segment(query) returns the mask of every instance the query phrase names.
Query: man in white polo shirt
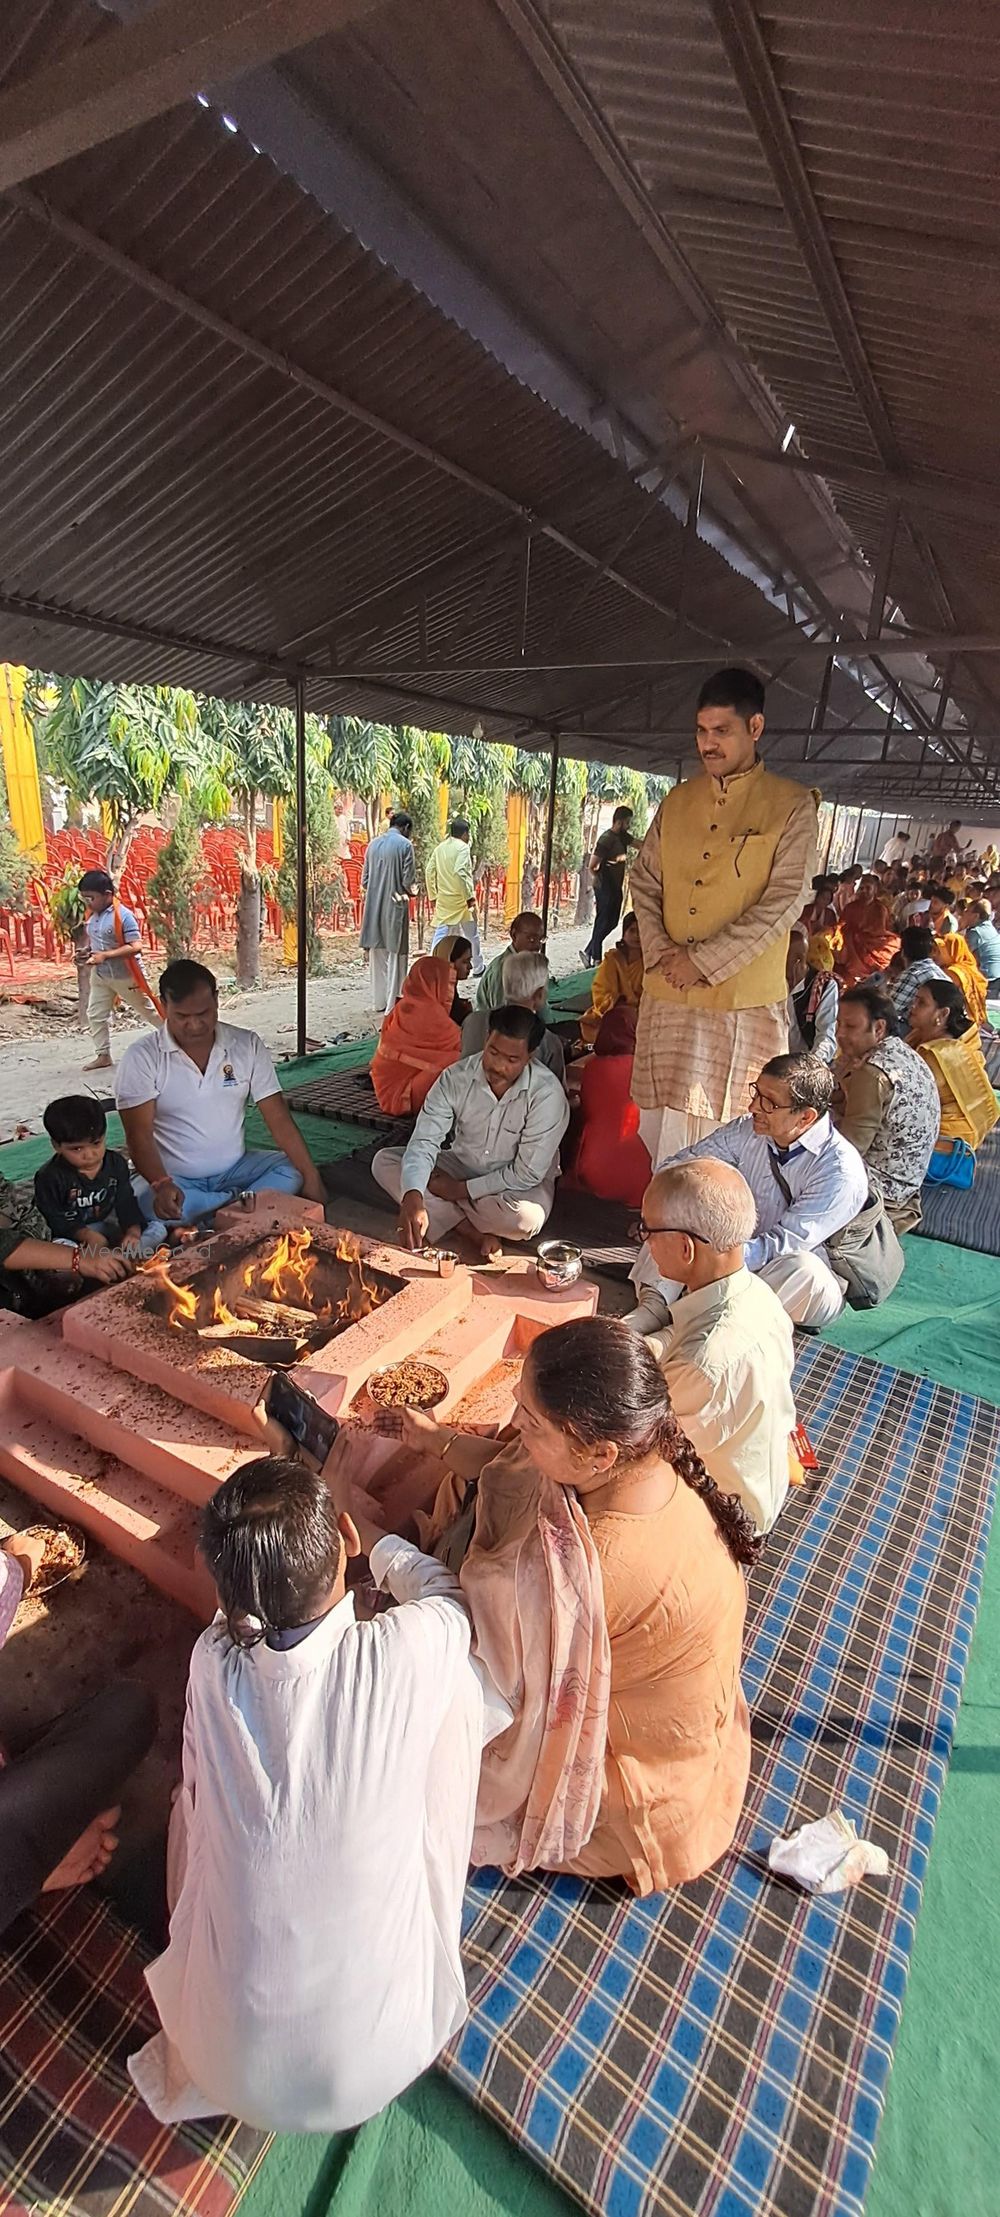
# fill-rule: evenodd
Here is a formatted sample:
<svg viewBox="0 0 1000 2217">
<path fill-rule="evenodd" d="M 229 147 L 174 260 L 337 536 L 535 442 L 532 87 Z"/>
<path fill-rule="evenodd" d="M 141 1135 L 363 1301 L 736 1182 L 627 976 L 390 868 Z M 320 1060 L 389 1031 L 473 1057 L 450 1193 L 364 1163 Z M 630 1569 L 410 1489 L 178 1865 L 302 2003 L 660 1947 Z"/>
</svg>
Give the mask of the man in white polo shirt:
<svg viewBox="0 0 1000 2217">
<path fill-rule="evenodd" d="M 117 1075 L 116 1095 L 135 1172 L 134 1187 L 145 1220 L 164 1238 L 168 1221 L 191 1222 L 210 1215 L 237 1192 L 276 1189 L 323 1203 L 325 1194 L 319 1174 L 282 1095 L 271 1055 L 261 1037 L 250 1029 L 219 1022 L 217 984 L 211 971 L 195 961 L 180 959 L 169 964 L 159 978 L 166 1019 L 162 1030 L 135 1041 L 124 1053 Z M 244 1150 L 244 1110 L 251 1099 L 257 1104 L 278 1150 Z"/>
</svg>

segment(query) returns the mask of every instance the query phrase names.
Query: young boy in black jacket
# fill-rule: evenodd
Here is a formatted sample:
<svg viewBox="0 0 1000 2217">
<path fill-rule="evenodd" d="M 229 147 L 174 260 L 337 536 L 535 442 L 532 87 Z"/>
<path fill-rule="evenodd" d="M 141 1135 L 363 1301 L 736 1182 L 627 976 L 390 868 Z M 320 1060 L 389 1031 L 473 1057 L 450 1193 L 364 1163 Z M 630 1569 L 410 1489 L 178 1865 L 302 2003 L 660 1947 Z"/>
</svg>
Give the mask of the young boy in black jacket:
<svg viewBox="0 0 1000 2217">
<path fill-rule="evenodd" d="M 42 1119 L 54 1150 L 51 1160 L 35 1174 L 35 1201 L 55 1240 L 70 1240 L 87 1247 L 126 1248 L 137 1261 L 143 1228 L 125 1157 L 106 1147 L 107 1118 L 99 1103 L 87 1096 L 63 1096 L 49 1104 Z"/>
</svg>

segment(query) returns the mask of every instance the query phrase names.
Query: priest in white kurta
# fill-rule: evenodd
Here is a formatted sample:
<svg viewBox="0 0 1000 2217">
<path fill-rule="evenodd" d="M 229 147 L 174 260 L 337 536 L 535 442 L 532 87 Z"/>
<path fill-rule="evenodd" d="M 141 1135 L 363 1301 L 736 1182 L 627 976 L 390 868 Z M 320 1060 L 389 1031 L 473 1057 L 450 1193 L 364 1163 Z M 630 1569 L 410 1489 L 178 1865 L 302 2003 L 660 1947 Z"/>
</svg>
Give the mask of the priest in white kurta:
<svg viewBox="0 0 1000 2217">
<path fill-rule="evenodd" d="M 146 1973 L 163 2029 L 128 2065 L 149 2109 L 163 2122 L 222 2113 L 277 2131 L 341 2131 L 370 2118 L 429 2066 L 468 2014 L 458 1941 L 483 1741 L 505 1727 L 511 1715 L 470 1655 L 471 1623 L 456 1578 L 398 1538 L 382 1538 L 371 1550 L 371 1573 L 401 1606 L 361 1623 L 349 1593 L 314 1623 L 244 1649 L 228 1640 L 218 1621 L 197 1641 L 192 1660 L 184 1738 L 183 1782 L 172 1823 L 172 1863 L 183 1867 L 166 1951 Z"/>
</svg>

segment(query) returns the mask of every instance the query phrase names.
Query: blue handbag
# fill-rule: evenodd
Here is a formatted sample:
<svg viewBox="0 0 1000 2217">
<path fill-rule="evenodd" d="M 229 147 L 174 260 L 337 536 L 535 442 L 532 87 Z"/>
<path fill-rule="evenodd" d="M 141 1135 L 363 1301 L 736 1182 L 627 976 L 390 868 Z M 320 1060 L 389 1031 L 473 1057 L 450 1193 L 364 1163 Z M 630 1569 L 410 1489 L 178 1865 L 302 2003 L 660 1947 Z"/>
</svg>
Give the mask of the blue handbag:
<svg viewBox="0 0 1000 2217">
<path fill-rule="evenodd" d="M 972 1189 L 975 1173 L 975 1153 L 963 1139 L 956 1139 L 951 1142 L 951 1152 L 934 1151 L 925 1175 L 925 1184 L 943 1185 L 965 1191 Z"/>
</svg>

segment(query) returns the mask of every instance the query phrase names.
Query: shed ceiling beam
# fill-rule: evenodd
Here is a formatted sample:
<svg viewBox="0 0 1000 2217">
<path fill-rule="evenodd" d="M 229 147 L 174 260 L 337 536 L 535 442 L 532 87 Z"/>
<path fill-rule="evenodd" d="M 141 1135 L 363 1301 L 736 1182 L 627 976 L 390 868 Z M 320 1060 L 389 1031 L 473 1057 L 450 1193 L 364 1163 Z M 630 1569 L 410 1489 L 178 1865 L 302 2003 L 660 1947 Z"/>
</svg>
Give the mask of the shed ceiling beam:
<svg viewBox="0 0 1000 2217">
<path fill-rule="evenodd" d="M 151 120 L 196 95 L 209 84 L 236 76 L 338 29 L 371 7 L 375 0 L 162 0 L 127 28 L 111 29 L 52 65 L 14 81 L 0 95 L 0 188 L 7 188 Z"/>
<path fill-rule="evenodd" d="M 297 674 L 313 675 L 296 664 L 261 652 L 240 642 L 226 642 L 196 634 L 177 632 L 92 611 L 66 608 L 60 604 L 2 592 L 0 596 L 0 613 L 43 627 L 67 628 L 172 653 L 181 653 L 235 665 L 247 676 L 252 672 L 293 680 Z"/>
<path fill-rule="evenodd" d="M 985 529 L 995 529 L 1000 522 L 1000 488 L 994 493 L 980 483 L 945 474 L 909 469 L 893 470 L 826 451 L 771 451 L 755 443 L 697 431 L 692 426 L 692 433 L 707 454 L 729 457 L 813 477 L 819 477 L 846 488 L 898 500 L 902 506 L 950 515 L 965 523 L 981 524 Z"/>
<path fill-rule="evenodd" d="M 710 0 L 711 10 L 732 71 L 740 89 L 835 342 L 880 453 L 890 467 L 899 468 L 901 459 L 895 433 L 868 358 L 785 103 L 753 0 Z"/>
<path fill-rule="evenodd" d="M 840 640 L 832 652 L 835 662 L 880 662 L 898 657 L 992 656 L 1000 654 L 1000 634 L 987 633 L 962 635 L 897 631 L 882 634 L 877 641 L 863 638 Z M 647 657 L 631 656 L 546 662 L 533 661 L 475 664 L 479 674 L 488 676 L 592 672 L 600 670 L 667 670 L 684 667 L 703 668 L 714 659 L 705 649 L 694 647 Z M 803 636 L 796 642 L 786 632 L 737 644 L 734 649 L 745 663 L 765 666 L 780 654 L 793 663 L 823 661 L 831 657 L 831 640 Z M 379 682 L 382 676 L 398 681 L 413 677 L 451 676 L 460 665 L 430 664 L 339 672 L 341 676 L 358 683 Z"/>
</svg>

